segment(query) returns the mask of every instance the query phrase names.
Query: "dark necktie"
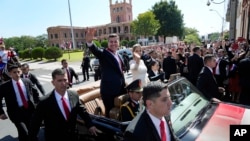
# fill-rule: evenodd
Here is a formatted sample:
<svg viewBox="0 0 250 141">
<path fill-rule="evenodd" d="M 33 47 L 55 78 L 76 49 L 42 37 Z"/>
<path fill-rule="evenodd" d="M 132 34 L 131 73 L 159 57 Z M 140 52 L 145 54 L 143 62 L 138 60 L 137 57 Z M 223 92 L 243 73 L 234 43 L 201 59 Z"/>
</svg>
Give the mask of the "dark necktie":
<svg viewBox="0 0 250 141">
<path fill-rule="evenodd" d="M 66 103 L 63 97 L 61 98 L 64 111 L 66 116 L 66 120 L 70 119 L 69 118 L 70 113 L 69 108 Z"/>
<path fill-rule="evenodd" d="M 23 107 L 27 109 L 28 107 L 28 103 L 26 99 L 22 89 L 19 82 L 17 80 L 17 85 L 20 96 L 23 104 Z"/>
<path fill-rule="evenodd" d="M 67 73 L 68 81 L 71 85 L 71 82 L 72 84 L 70 76 L 69 69 L 66 69 Z"/>
<path fill-rule="evenodd" d="M 164 122 L 165 121 L 161 120 L 160 125 L 161 141 L 167 141 L 166 138 L 166 134 Z"/>
</svg>

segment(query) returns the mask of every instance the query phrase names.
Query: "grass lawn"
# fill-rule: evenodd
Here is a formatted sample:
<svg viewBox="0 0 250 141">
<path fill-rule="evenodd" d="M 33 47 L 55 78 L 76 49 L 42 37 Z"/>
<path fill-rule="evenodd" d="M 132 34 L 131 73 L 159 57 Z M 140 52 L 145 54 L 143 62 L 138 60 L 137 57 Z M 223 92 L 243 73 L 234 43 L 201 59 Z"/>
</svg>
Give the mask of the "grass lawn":
<svg viewBox="0 0 250 141">
<path fill-rule="evenodd" d="M 72 52 L 68 53 L 64 53 L 62 57 L 57 60 L 57 61 L 61 61 L 63 59 L 67 59 L 68 62 L 77 62 L 77 61 L 81 62 L 83 57 L 83 52 Z"/>
<path fill-rule="evenodd" d="M 81 62 L 83 57 L 83 52 L 71 52 L 69 53 L 65 52 L 62 57 L 57 59 L 57 62 L 59 62 L 63 59 L 65 59 L 69 62 Z M 26 61 L 31 61 L 36 62 L 40 61 L 47 62 L 55 62 L 54 59 L 48 60 L 44 58 L 43 59 L 43 60 L 38 59 L 36 60 L 32 59 L 34 60 L 26 59 L 23 60 L 21 59 L 19 60 Z"/>
</svg>

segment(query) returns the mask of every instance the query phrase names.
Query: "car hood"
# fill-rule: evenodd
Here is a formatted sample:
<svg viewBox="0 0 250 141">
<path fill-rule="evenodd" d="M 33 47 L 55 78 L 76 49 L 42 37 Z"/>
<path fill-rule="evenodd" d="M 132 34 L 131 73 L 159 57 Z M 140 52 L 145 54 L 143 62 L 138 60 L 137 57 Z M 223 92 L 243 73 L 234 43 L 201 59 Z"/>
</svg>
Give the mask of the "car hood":
<svg viewBox="0 0 250 141">
<path fill-rule="evenodd" d="M 230 125 L 231 125 L 238 124 L 236 125 L 243 124 L 250 124 L 250 120 L 245 118 L 249 117 L 248 118 L 250 117 L 250 110 L 242 107 L 237 106 L 224 103 L 220 103 L 217 108 L 216 108 L 214 113 L 201 132 L 196 139 L 196 141 L 209 141 L 213 140 L 220 141 L 228 141 L 230 136 L 229 134 L 230 132 Z"/>
</svg>

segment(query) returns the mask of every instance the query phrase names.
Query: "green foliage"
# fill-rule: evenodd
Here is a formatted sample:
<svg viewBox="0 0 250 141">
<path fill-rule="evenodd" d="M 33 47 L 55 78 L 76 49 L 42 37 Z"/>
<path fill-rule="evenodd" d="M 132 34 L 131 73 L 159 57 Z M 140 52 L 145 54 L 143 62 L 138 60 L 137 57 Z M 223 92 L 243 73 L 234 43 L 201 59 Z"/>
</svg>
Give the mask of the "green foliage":
<svg viewBox="0 0 250 141">
<path fill-rule="evenodd" d="M 131 25 L 132 31 L 133 34 L 137 36 L 144 36 L 145 38 L 149 36 L 155 35 L 157 32 L 157 31 L 160 27 L 159 21 L 155 19 L 155 16 L 153 12 L 151 11 L 147 11 L 147 12 L 140 14 L 139 15 L 136 20 L 133 21 Z"/>
<path fill-rule="evenodd" d="M 31 50 L 27 49 L 23 50 L 22 50 L 18 52 L 19 56 L 19 58 L 24 59 L 28 59 L 28 58 L 32 59 L 31 52 Z"/>
<path fill-rule="evenodd" d="M 131 47 L 137 43 L 135 40 L 130 40 L 128 43 L 128 47 Z"/>
<path fill-rule="evenodd" d="M 28 36 L 14 37 L 6 38 L 4 39 L 6 46 L 7 50 L 10 47 L 14 47 L 15 49 L 19 51 L 22 50 L 30 48 L 39 47 L 39 46 L 44 47 L 48 46 L 48 43 L 47 34 L 42 34 L 44 35 L 40 35 L 36 37 Z"/>
<path fill-rule="evenodd" d="M 97 47 L 101 47 L 101 43 L 99 41 L 95 40 L 93 41 Z"/>
<path fill-rule="evenodd" d="M 213 32 L 215 33 L 211 33 L 208 35 L 208 39 L 212 41 L 212 42 L 218 40 L 219 39 L 221 34 L 218 32 Z"/>
<path fill-rule="evenodd" d="M 108 46 L 108 41 L 106 40 L 102 40 L 101 45 L 101 47 L 107 48 Z"/>
<path fill-rule="evenodd" d="M 183 37 L 184 30 L 183 15 L 181 12 L 182 11 L 178 9 L 178 7 L 173 0 L 168 1 L 161 1 L 155 4 L 152 8 L 152 10 L 155 15 L 157 20 L 159 20 L 160 25 L 160 29 L 158 31 L 157 35 L 164 36 L 164 41 L 166 36 L 179 36 L 180 38 Z"/>
<path fill-rule="evenodd" d="M 198 36 L 197 36 L 193 34 L 189 34 L 185 36 L 184 42 L 186 42 L 188 44 L 192 44 L 193 43 L 197 45 L 200 45 L 201 43 Z"/>
<path fill-rule="evenodd" d="M 194 28 L 190 28 L 186 27 L 185 26 L 184 30 L 185 28 L 184 33 L 185 39 L 183 40 L 189 44 L 194 43 L 197 45 L 200 45 L 201 43 L 199 37 L 198 30 Z"/>
<path fill-rule="evenodd" d="M 229 33 L 227 32 L 225 33 L 224 34 L 224 38 L 222 39 L 229 39 Z"/>
<path fill-rule="evenodd" d="M 126 40 L 122 40 L 121 42 L 121 46 L 127 46 L 128 45 L 128 41 Z"/>
<path fill-rule="evenodd" d="M 42 60 L 44 56 L 45 50 L 45 49 L 41 47 L 37 47 L 33 49 L 32 48 L 31 55 L 33 59 L 38 59 L 39 57 L 41 61 Z"/>
<path fill-rule="evenodd" d="M 45 58 L 49 60 L 50 59 L 54 59 L 55 61 L 59 58 L 63 56 L 63 53 L 61 49 L 57 47 L 48 47 L 45 51 Z"/>
</svg>

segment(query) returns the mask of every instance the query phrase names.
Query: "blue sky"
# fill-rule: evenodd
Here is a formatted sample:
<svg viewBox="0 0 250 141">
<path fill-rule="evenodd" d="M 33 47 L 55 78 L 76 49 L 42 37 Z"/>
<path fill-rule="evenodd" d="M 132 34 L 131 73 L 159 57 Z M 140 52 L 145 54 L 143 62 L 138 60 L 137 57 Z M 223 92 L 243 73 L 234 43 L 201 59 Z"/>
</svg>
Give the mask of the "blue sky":
<svg viewBox="0 0 250 141">
<path fill-rule="evenodd" d="M 0 37 L 8 38 L 9 37 L 25 35 L 36 36 L 47 33 L 47 27 L 61 25 L 70 26 L 69 12 L 68 7 L 68 0 L 0 0 L 0 15 L 1 19 L 0 26 Z M 187 27 L 193 27 L 197 29 L 202 35 L 207 34 L 213 32 L 220 32 L 222 27 L 222 20 L 221 16 L 225 17 L 226 7 L 227 9 L 228 0 L 226 0 L 225 4 L 212 4 L 209 6 L 207 6 L 207 0 L 175 0 L 178 7 L 184 15 L 184 22 Z M 84 27 L 89 26 L 100 25 L 110 23 L 109 0 L 70 0 L 72 20 L 73 26 L 79 26 Z M 155 3 L 161 0 L 132 0 L 133 8 L 133 19 L 137 18 L 139 13 L 143 13 L 152 8 Z M 224 29 L 228 29 L 228 23 L 224 25 Z M 219 2 L 224 0 L 213 0 Z M 208 10 L 213 9 L 218 12 Z M 117 0 L 113 0 L 114 3 Z M 119 2 L 124 0 L 118 0 Z"/>
</svg>

